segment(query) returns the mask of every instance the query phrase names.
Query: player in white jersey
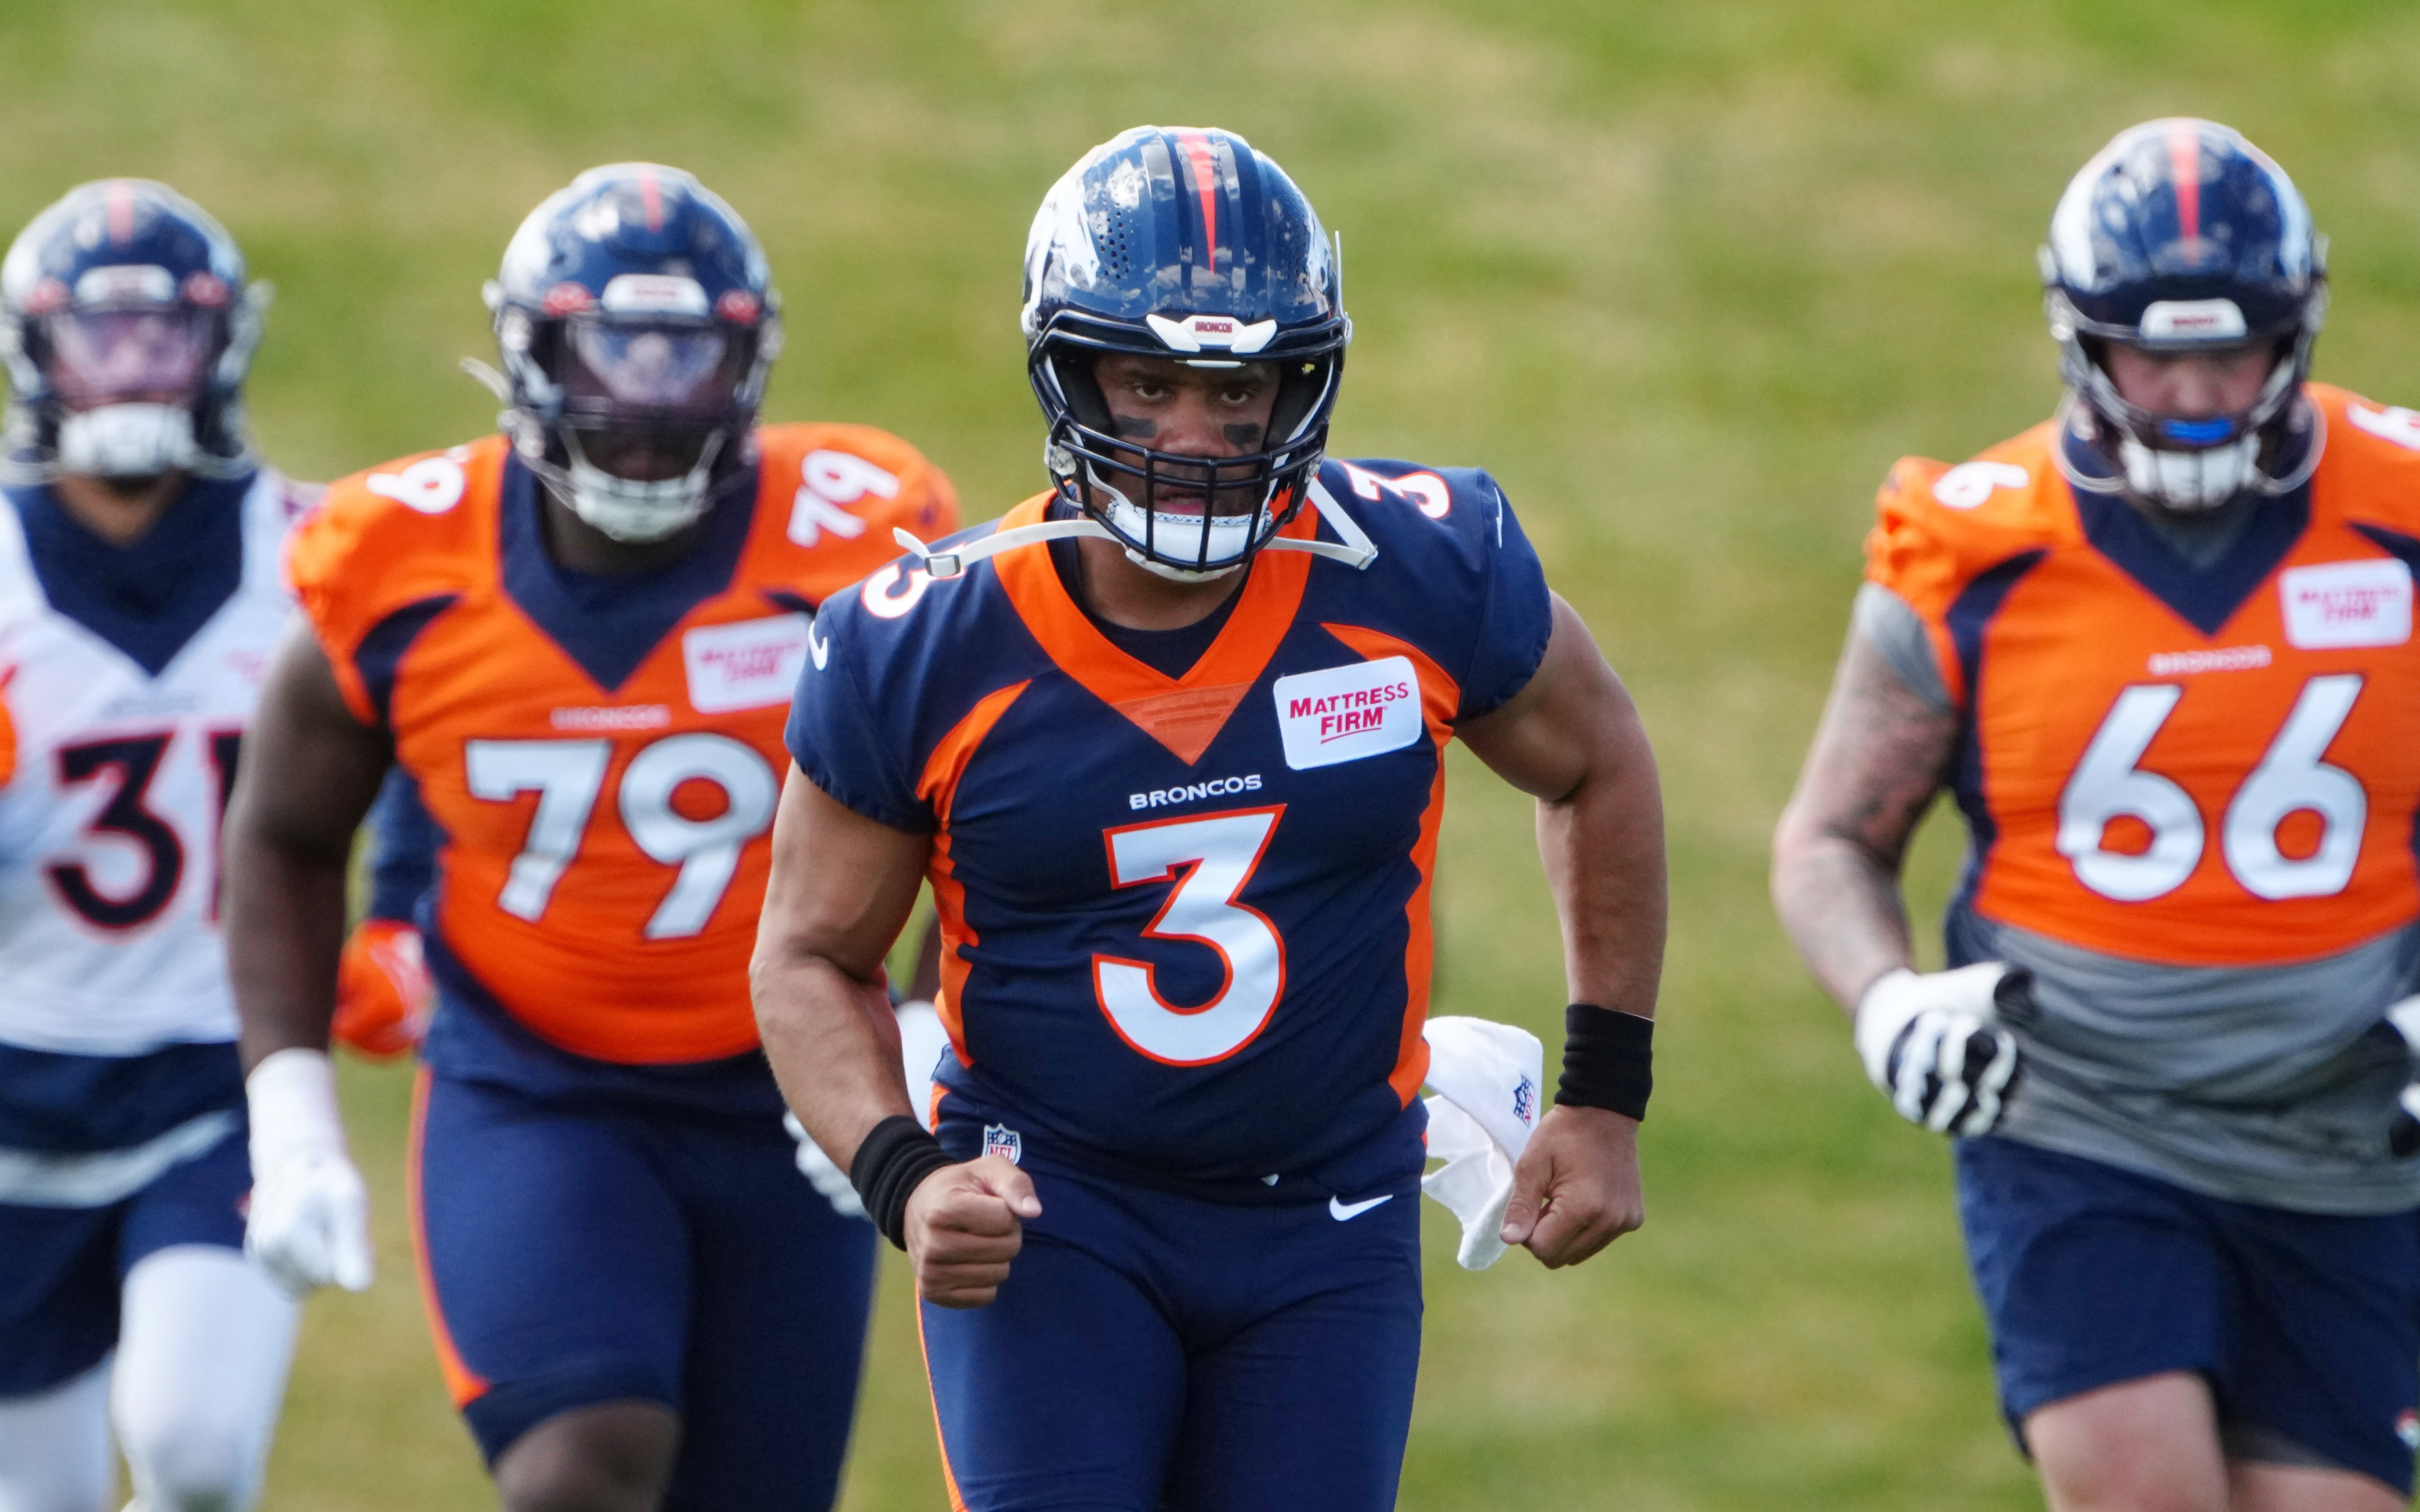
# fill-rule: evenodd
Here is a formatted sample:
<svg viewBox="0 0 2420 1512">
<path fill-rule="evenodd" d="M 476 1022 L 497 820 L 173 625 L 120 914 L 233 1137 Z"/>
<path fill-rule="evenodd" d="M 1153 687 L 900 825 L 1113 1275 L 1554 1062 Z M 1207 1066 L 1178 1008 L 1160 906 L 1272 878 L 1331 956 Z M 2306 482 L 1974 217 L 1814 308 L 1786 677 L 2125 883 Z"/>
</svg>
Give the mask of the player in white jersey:
<svg viewBox="0 0 2420 1512">
<path fill-rule="evenodd" d="M 279 548 L 304 498 L 254 457 L 243 437 L 239 389 L 259 333 L 266 287 L 248 285 L 236 243 L 199 208 L 158 183 L 114 179 L 79 186 L 28 224 L 0 265 L 0 345 L 11 384 L 6 503 L 0 510 L 0 736 L 8 747 L 0 779 L 0 1512 L 101 1512 L 111 1498 L 113 1423 L 141 1512 L 248 1508 L 255 1501 L 292 1347 L 294 1306 L 241 1253 L 250 1180 L 234 1013 L 217 925 L 219 824 L 267 656 L 292 613 Z"/>
</svg>

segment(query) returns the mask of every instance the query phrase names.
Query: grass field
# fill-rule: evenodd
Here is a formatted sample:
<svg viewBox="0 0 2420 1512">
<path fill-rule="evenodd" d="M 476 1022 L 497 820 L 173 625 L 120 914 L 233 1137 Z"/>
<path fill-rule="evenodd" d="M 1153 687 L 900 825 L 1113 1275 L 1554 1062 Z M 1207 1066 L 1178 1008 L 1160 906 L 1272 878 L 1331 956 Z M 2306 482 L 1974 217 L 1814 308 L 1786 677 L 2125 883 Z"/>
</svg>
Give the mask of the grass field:
<svg viewBox="0 0 2420 1512">
<path fill-rule="evenodd" d="M 1943 1146 L 1898 1123 L 1858 1076 L 1838 1015 L 1805 982 L 1764 903 L 1764 852 L 1838 647 L 1873 484 L 1903 451 L 1962 456 L 2046 414 L 2055 391 L 2031 255 L 2065 177 L 2119 126 L 2161 113 L 2208 114 L 2241 126 L 2293 171 L 2335 240 L 2335 300 L 2319 371 L 2388 401 L 2420 394 L 2420 10 L 2396 3 L 1845 0 L 1683 6 L 1632 0 L 1381 0 L 1185 8 L 934 1 L 537 0 L 16 0 L 0 18 L 0 221 L 14 225 L 72 181 L 111 173 L 164 177 L 218 211 L 282 291 L 253 390 L 258 432 L 287 470 L 322 477 L 486 429 L 493 405 L 452 368 L 489 345 L 477 292 L 522 212 L 586 164 L 644 156 L 693 168 L 761 232 L 786 297 L 789 332 L 768 414 L 867 421 L 900 430 L 947 467 L 978 518 L 1038 486 L 1038 428 L 1014 330 L 1022 235 L 1039 195 L 1083 147 L 1138 120 L 1227 125 L 1280 157 L 1344 239 L 1355 345 L 1336 449 L 1491 468 L 1644 708 L 1667 779 L 1675 892 L 1660 1088 L 1645 1138 L 1651 1224 L 1583 1271 L 1549 1275 L 1521 1256 L 1481 1276 L 1457 1271 L 1442 1214 L 1431 1213 L 1429 1336 L 1403 1501 L 1406 1508 L 2024 1508 L 2040 1502 L 1995 1420 L 1984 1333 L 1963 1279 Z M 376 1185 L 382 1273 L 373 1291 L 312 1304 L 267 1504 L 336 1512 L 480 1505 L 489 1492 L 442 1396 L 405 1246 L 398 1182 L 405 1077 L 364 1069 L 348 1080 L 355 1141 Z M 1563 1000 L 1556 939 L 1520 800 L 1461 760 L 1440 869 L 1441 1011 L 1514 1019 L 1549 1033 Z M 853 1512 L 942 1504 L 902 1273 L 888 1269 L 845 1504 Z M 1914 867 L 1920 907 L 1936 910 L 1958 843 L 1935 816 Z"/>
</svg>

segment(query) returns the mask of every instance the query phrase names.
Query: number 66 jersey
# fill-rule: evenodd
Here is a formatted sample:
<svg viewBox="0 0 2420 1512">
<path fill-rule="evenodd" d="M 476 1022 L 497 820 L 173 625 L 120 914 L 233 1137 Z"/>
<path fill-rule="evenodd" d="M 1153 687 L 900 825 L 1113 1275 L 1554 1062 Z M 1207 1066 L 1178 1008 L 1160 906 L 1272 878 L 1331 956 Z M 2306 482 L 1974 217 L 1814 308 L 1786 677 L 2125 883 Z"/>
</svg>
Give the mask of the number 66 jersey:
<svg viewBox="0 0 2420 1512">
<path fill-rule="evenodd" d="M 2414 851 L 2420 798 L 2420 652 L 2413 640 L 2414 563 L 2420 563 L 2420 418 L 2313 383 L 2284 474 L 2304 483 L 2191 531 L 2155 526 L 2117 494 L 2100 455 L 2053 422 L 1958 467 L 1907 458 L 1882 489 L 1858 625 L 1911 684 L 1958 713 L 1962 728 L 1950 781 L 1972 835 L 1966 872 L 1947 919 L 1951 964 L 2001 959 L 2036 972 L 2036 1013 L 2014 1021 L 2030 1070 L 2000 1132 L 2023 1141 L 2133 1168 L 2219 1196 L 2308 1211 L 2391 1211 L 2420 1204 L 2420 1164 L 2390 1157 L 2389 1132 L 2410 1062 L 2381 1011 L 2411 989 L 2420 891 Z"/>
<path fill-rule="evenodd" d="M 288 564 L 302 603 L 355 717 L 393 732 L 396 758 L 440 832 L 434 898 L 421 906 L 431 970 L 442 994 L 424 1056 L 439 1073 L 546 1091 L 617 1082 L 684 1098 L 681 1067 L 743 1056 L 758 1043 L 746 982 L 784 756 L 781 730 L 815 604 L 894 554 L 893 526 L 929 536 L 955 527 L 949 483 L 902 440 L 864 426 L 784 424 L 757 429 L 755 473 L 707 512 L 691 550 L 648 573 L 599 578 L 560 568 L 543 546 L 540 486 L 500 436 L 344 479 L 295 533 Z M 701 1077 L 695 1101 L 778 1105 L 768 1075 Z"/>
</svg>

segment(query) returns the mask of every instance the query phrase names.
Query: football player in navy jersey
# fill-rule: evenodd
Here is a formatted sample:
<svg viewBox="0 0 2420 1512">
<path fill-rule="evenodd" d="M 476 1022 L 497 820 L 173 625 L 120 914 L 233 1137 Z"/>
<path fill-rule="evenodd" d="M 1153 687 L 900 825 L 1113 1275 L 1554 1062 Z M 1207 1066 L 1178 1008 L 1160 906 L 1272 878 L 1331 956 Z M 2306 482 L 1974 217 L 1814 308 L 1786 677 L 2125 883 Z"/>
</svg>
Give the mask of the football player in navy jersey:
<svg viewBox="0 0 2420 1512">
<path fill-rule="evenodd" d="M 1391 1507 L 1412 1405 L 1420 1312 L 1418 1226 L 1432 883 L 1449 737 L 1539 799 L 1539 840 L 1560 914 L 1572 998 L 1561 1090 L 1521 1160 L 1502 1232 L 1552 1267 L 1582 1261 L 1643 1218 L 1636 1149 L 1666 916 L 1660 805 L 1652 754 L 1630 701 L 1575 614 L 1554 594 L 1496 483 L 1479 471 L 1323 458 L 1347 340 L 1334 257 L 1309 202 L 1272 161 L 1227 131 L 1140 127 L 1089 152 L 1046 197 L 1028 243 L 1023 324 L 1054 486 L 996 521 L 888 567 L 823 609 L 798 691 L 753 981 L 767 1048 L 792 1107 L 912 1263 L 950 1490 L 962 1507 Z M 928 875 L 943 916 L 942 1017 L 951 1038 L 926 1128 L 901 1094 L 879 965 Z"/>
<path fill-rule="evenodd" d="M 77 186 L 22 230 L 0 266 L 0 350 L 9 378 L 8 453 L 0 483 L 0 726 L 13 733 L 0 776 L 0 1507 L 12 1512 L 98 1512 L 112 1503 L 112 1440 L 126 1458 L 141 1512 L 249 1508 L 256 1497 L 294 1337 L 294 1304 L 243 1255 L 247 1118 L 218 911 L 218 829 L 270 653 L 294 612 L 278 553 L 306 493 L 261 464 L 244 434 L 240 397 L 267 297 L 226 231 L 197 205 L 160 183 L 114 178 Z"/>
</svg>

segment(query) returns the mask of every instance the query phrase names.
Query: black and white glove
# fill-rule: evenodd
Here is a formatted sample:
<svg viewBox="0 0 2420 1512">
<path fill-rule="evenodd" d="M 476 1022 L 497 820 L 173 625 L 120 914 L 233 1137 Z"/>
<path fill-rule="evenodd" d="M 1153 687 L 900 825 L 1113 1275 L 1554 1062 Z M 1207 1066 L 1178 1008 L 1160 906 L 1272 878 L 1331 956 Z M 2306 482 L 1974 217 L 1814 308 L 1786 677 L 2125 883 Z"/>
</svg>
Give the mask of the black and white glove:
<svg viewBox="0 0 2420 1512">
<path fill-rule="evenodd" d="M 1995 962 L 1923 975 L 1903 967 L 1883 976 L 1867 990 L 1854 1014 L 1854 1042 L 1871 1083 L 1888 1096 L 1902 1118 L 1934 1132 L 1963 1137 L 1987 1134 L 1997 1124 L 2023 1067 L 2017 1041 L 2000 1023 L 2001 1011 L 2028 1001 L 2031 973 Z"/>
<path fill-rule="evenodd" d="M 2386 1022 L 2399 1033 L 2412 1057 L 2412 1074 L 2399 1095 L 2400 1109 L 2390 1133 L 2390 1149 L 2397 1159 L 2420 1153 L 2420 996 L 2410 996 L 2390 1005 L 2385 1013 Z"/>
</svg>

